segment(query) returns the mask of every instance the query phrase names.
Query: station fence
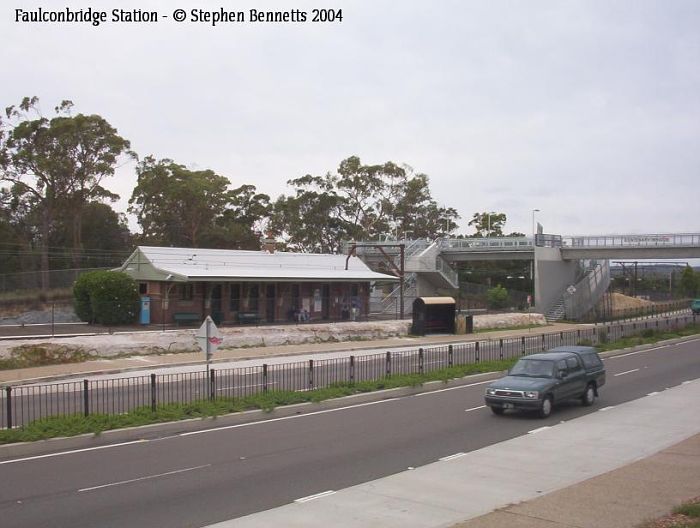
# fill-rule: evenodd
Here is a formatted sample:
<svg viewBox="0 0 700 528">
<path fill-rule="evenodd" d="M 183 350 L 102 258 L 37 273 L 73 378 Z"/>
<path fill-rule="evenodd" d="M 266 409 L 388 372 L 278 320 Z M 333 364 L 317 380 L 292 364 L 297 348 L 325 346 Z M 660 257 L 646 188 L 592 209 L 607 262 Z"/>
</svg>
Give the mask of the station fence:
<svg viewBox="0 0 700 528">
<path fill-rule="evenodd" d="M 145 407 L 155 411 L 160 404 L 185 403 L 218 398 L 241 398 L 267 391 L 304 391 L 328 387 L 334 384 L 382 380 L 394 375 L 427 373 L 449 367 L 518 357 L 547 350 L 557 346 L 586 344 L 594 346 L 647 332 L 680 329 L 699 322 L 698 317 L 687 311 L 673 316 L 598 325 L 575 330 L 498 339 L 489 339 L 457 344 L 418 348 L 410 350 L 327 359 L 226 369 L 214 369 L 188 373 L 155 374 L 107 379 L 58 382 L 36 385 L 11 385 L 0 388 L 0 429 L 25 426 L 34 421 L 56 416 L 101 414 L 114 415 Z"/>
</svg>

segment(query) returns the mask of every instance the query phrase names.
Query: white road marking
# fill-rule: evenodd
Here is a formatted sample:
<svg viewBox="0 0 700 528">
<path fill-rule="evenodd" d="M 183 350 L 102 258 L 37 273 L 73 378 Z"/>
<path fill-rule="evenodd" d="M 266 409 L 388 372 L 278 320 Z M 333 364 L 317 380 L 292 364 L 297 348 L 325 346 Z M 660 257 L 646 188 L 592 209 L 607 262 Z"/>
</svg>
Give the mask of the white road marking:
<svg viewBox="0 0 700 528">
<path fill-rule="evenodd" d="M 688 384 L 692 383 L 694 383 L 692 382 L 696 380 L 686 380 L 688 381 L 683 381 L 681 385 L 685 385 Z"/>
<path fill-rule="evenodd" d="M 613 406 L 606 406 L 608 407 L 604 407 L 600 409 L 599 408 L 599 412 L 604 412 L 609 410 L 615 407 Z"/>
<path fill-rule="evenodd" d="M 418 394 L 417 394 L 412 397 L 419 397 L 448 391 L 457 390 L 471 387 L 485 384 L 492 383 L 494 380 L 488 380 L 481 382 L 477 382 L 465 385 L 436 390 Z"/>
<path fill-rule="evenodd" d="M 211 466 L 211 464 L 207 464 L 205 465 L 188 468 L 142 477 L 97 486 L 79 489 L 78 492 L 85 492 L 110 487 L 132 483 L 176 474 L 197 470 Z"/>
<path fill-rule="evenodd" d="M 648 392 L 647 396 L 654 396 L 660 393 L 657 391 L 649 393 Z"/>
<path fill-rule="evenodd" d="M 461 452 L 448 456 L 440 458 L 439 461 L 447 461 L 462 457 L 466 455 L 466 453 L 462 452 Z"/>
<path fill-rule="evenodd" d="M 0 465 L 46 458 L 67 455 L 77 453 L 111 448 L 140 443 L 149 442 L 149 440 L 141 439 L 138 440 L 114 444 L 87 448 L 48 454 L 16 459 L 5 461 L 1 461 Z"/>
<path fill-rule="evenodd" d="M 614 373 L 614 377 L 622 376 L 628 374 L 636 372 L 640 370 L 640 368 L 635 368 L 637 369 L 634 369 L 619 373 L 615 374 Z"/>
<path fill-rule="evenodd" d="M 604 359 L 616 359 L 639 354 L 647 352 L 654 351 L 678 345 L 689 343 L 693 343 L 699 341 L 698 339 L 693 339 L 677 343 L 664 345 L 647 349 L 614 356 L 609 357 Z"/>
<path fill-rule="evenodd" d="M 239 424 L 190 432 L 182 433 L 177 436 L 182 437 L 226 430 L 266 424 L 281 421 L 296 419 L 305 417 L 318 415 L 336 412 L 368 406 L 398 401 L 399 398 L 396 399 L 384 400 L 353 405 L 343 407 L 334 409 L 330 409 L 308 413 L 288 416 L 284 417 L 268 419 L 262 421 Z"/>
<path fill-rule="evenodd" d="M 330 490 L 323 492 L 313 495 L 297 499 L 293 502 L 298 503 L 302 503 L 317 499 L 323 497 L 331 495 L 336 493 L 336 491 Z"/>
<path fill-rule="evenodd" d="M 486 408 L 486 405 L 481 405 L 483 406 L 473 407 L 475 408 L 466 409 L 465 412 L 469 412 L 481 409 Z"/>
<path fill-rule="evenodd" d="M 550 426 L 544 426 L 530 431 L 528 431 L 528 434 L 536 434 L 550 428 Z"/>
</svg>

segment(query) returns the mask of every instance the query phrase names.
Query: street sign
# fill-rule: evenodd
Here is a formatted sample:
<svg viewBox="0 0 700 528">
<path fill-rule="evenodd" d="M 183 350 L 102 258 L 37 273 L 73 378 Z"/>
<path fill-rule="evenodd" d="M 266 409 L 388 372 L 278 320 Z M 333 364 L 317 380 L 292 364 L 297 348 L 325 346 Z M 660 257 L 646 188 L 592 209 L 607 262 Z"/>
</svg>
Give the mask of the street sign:
<svg viewBox="0 0 700 528">
<path fill-rule="evenodd" d="M 217 327 L 209 315 L 204 322 L 197 332 L 195 337 L 198 344 L 206 356 L 208 360 L 223 342 Z"/>
</svg>

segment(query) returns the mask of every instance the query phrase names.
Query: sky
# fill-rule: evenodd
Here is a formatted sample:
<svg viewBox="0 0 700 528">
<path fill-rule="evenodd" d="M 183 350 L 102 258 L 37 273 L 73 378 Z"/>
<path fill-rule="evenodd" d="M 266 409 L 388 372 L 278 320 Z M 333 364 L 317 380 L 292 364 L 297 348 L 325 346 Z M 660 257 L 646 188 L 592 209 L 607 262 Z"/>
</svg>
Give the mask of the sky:
<svg viewBox="0 0 700 528">
<path fill-rule="evenodd" d="M 455 233 L 473 233 L 467 223 L 476 211 L 506 212 L 506 231 L 532 232 L 533 211 L 547 234 L 700 233 L 700 30 L 700 3 L 696 0 L 420 0 L 154 1 L 4 0 L 0 9 L 4 69 L 0 99 L 3 107 L 19 103 L 24 96 L 38 95 L 45 116 L 64 99 L 73 100 L 76 112 L 103 115 L 142 157 L 168 158 L 193 169 L 210 169 L 229 178 L 233 188 L 248 183 L 274 198 L 291 191 L 286 180 L 335 170 L 343 159 L 355 155 L 368 165 L 393 161 L 428 175 L 436 203 L 456 209 L 462 217 Z M 35 10 L 40 6 L 48 10 L 94 8 L 111 14 L 112 8 L 155 10 L 160 19 L 153 23 L 16 23 L 16 9 Z M 122 197 L 113 207 L 124 213 L 136 181 L 135 162 L 127 162 L 105 186 Z M 222 8 L 245 12 L 246 21 L 216 24 L 192 22 L 192 9 L 216 11 Z M 307 22 L 271 23 L 250 21 L 250 10 L 308 12 Z M 342 10 L 342 21 L 312 23 L 313 7 Z M 184 8 L 189 20 L 175 22 L 173 11 Z"/>
</svg>

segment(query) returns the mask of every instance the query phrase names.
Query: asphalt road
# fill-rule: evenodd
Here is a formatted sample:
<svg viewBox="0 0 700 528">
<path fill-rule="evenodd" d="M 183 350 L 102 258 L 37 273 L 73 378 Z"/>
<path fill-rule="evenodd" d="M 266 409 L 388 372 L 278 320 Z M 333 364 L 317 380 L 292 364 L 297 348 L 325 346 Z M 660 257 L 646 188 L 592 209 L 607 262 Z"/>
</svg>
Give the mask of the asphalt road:
<svg viewBox="0 0 700 528">
<path fill-rule="evenodd" d="M 478 449 L 537 429 L 663 390 L 689 380 L 700 378 L 700 338 L 683 343 L 607 358 L 608 380 L 595 407 L 585 408 L 576 402 L 559 407 L 547 421 L 524 415 L 493 416 L 483 405 L 484 382 L 471 385 L 341 409 L 298 415 L 292 417 L 102 448 L 0 462 L 0 516 L 3 528 L 35 526 L 70 527 L 162 526 L 177 527 L 201 526 L 286 504 L 328 490 L 335 490 L 433 462 L 442 457 Z"/>
</svg>

